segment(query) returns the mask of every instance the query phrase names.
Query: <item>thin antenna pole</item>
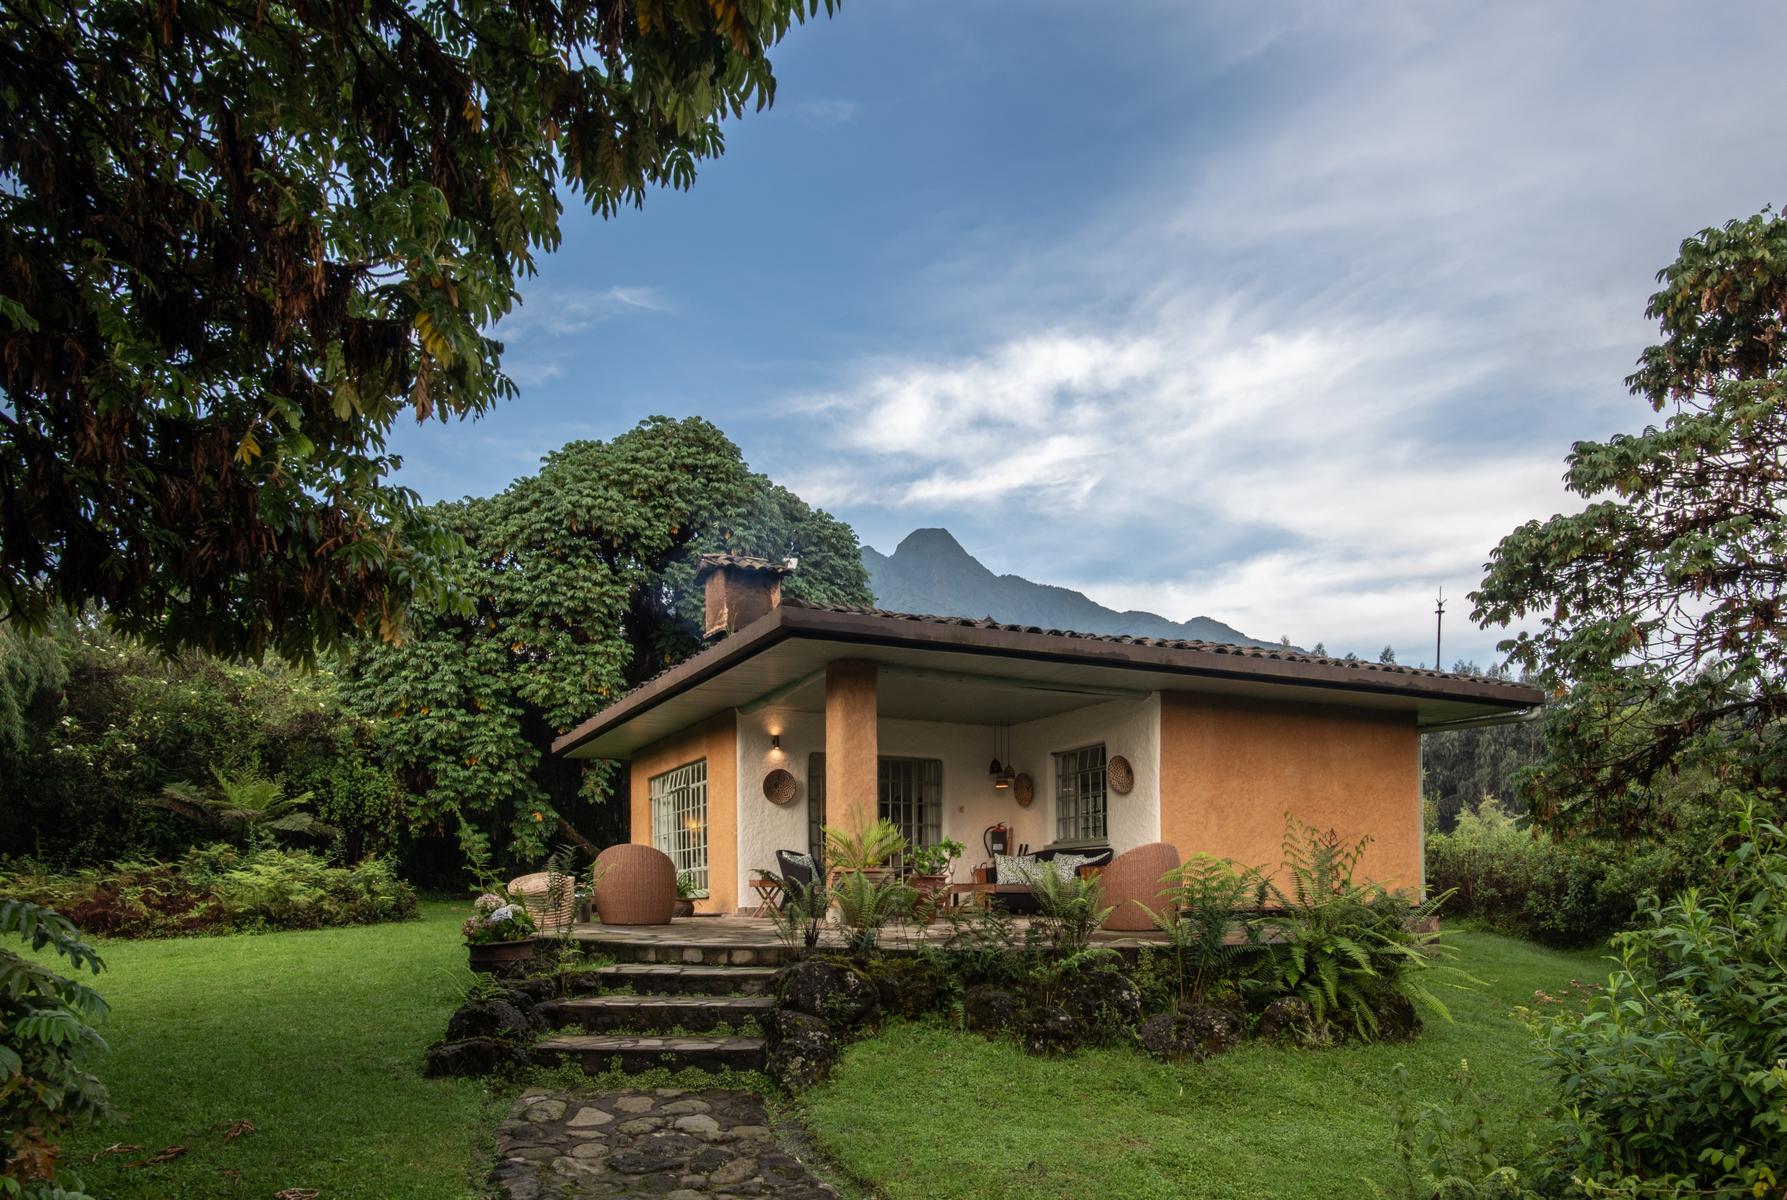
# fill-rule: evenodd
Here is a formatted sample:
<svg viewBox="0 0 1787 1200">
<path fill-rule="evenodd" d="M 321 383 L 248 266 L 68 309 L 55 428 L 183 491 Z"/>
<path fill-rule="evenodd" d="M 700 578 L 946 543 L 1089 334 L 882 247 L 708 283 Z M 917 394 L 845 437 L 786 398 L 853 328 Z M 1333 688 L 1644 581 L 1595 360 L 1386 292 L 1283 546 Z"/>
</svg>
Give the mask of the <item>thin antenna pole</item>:
<svg viewBox="0 0 1787 1200">
<path fill-rule="evenodd" d="M 1435 613 L 1436 617 L 1436 634 L 1435 667 L 1436 671 L 1442 670 L 1441 645 L 1441 637 L 1445 605 L 1442 586 L 1438 591 Z"/>
</svg>

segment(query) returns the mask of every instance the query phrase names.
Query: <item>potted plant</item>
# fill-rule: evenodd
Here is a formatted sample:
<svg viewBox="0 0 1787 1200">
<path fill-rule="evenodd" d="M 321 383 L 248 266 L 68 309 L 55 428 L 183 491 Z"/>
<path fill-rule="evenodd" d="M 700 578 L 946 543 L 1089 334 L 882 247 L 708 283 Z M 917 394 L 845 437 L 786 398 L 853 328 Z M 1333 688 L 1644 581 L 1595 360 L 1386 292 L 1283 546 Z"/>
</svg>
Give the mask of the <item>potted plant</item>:
<svg viewBox="0 0 1787 1200">
<path fill-rule="evenodd" d="M 916 892 L 915 912 L 927 926 L 935 917 L 943 895 L 947 889 L 953 864 L 965 851 L 964 844 L 953 839 L 945 839 L 934 844 L 914 849 L 908 857 L 909 873 L 905 882 Z"/>
<path fill-rule="evenodd" d="M 879 820 L 853 833 L 829 826 L 825 828 L 826 860 L 838 875 L 860 874 L 871 881 L 885 880 L 893 873 L 886 863 L 907 849 L 907 840 L 895 824 L 885 820 Z"/>
<path fill-rule="evenodd" d="M 673 910 L 673 917 L 691 917 L 695 914 L 693 901 L 698 893 L 693 875 L 688 872 L 679 872 L 676 881 L 676 900 Z"/>
<path fill-rule="evenodd" d="M 474 913 L 461 928 L 468 949 L 469 965 L 472 971 L 489 973 L 504 965 L 531 958 L 535 950 L 533 921 L 524 906 L 496 892 L 485 892 L 474 901 Z"/>
</svg>

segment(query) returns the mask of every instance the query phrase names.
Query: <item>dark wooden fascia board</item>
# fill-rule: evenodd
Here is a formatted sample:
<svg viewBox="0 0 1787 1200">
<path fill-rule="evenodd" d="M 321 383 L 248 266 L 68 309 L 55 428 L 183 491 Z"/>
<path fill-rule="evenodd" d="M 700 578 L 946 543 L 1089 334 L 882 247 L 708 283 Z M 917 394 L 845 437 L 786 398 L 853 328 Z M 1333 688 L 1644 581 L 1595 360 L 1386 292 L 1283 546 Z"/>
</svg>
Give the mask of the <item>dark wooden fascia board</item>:
<svg viewBox="0 0 1787 1200">
<path fill-rule="evenodd" d="M 1127 642 L 894 616 L 782 605 L 721 642 L 702 651 L 643 684 L 554 742 L 553 753 L 567 753 L 602 733 L 794 636 L 850 644 L 933 650 L 1164 673 L 1189 677 L 1280 684 L 1337 691 L 1497 705 L 1513 711 L 1541 705 L 1544 694 L 1526 685 L 1464 677 L 1380 671 L 1321 663 Z"/>
</svg>

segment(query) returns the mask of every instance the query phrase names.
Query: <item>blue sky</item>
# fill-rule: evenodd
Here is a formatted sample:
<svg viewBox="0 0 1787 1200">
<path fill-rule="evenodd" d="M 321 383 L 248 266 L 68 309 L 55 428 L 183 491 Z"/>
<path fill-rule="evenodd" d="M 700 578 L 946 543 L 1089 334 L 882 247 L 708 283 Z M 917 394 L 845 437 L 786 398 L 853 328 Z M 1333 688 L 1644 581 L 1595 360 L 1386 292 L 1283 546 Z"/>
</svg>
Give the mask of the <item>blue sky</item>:
<svg viewBox="0 0 1787 1200">
<path fill-rule="evenodd" d="M 1559 481 L 1568 444 L 1654 420 L 1620 383 L 1653 331 L 1641 314 L 1656 273 L 1688 232 L 1780 202 L 1787 24 L 1772 5 L 1211 4 L 848 0 L 840 16 L 801 28 L 773 56 L 781 84 L 775 109 L 728 125 L 728 150 L 687 193 L 660 193 L 611 221 L 573 212 L 520 310 L 498 327 L 521 397 L 475 423 L 400 429 L 401 479 L 431 499 L 496 492 L 566 439 L 615 435 L 650 413 L 706 415 L 739 443 L 752 465 L 844 518 L 883 552 L 916 526 L 945 525 L 989 567 L 1078 588 L 1110 606 L 1221 618 L 1251 634 L 1371 655 L 1392 642 L 1403 662 L 1431 660 L 1434 588 L 1451 597 L 1446 656 L 1491 660 L 1496 635 L 1469 629 L 1464 598 L 1499 535 L 1571 504 Z"/>
</svg>

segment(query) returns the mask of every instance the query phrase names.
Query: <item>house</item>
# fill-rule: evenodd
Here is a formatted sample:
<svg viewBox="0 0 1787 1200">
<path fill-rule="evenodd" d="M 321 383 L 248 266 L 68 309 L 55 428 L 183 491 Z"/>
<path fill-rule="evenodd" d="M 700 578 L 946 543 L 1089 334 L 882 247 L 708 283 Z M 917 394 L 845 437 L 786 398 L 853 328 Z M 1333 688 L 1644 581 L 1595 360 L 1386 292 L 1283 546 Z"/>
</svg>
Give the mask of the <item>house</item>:
<svg viewBox="0 0 1787 1200">
<path fill-rule="evenodd" d="M 708 645 L 613 703 L 555 742 L 556 753 L 629 763 L 632 840 L 658 846 L 697 881 L 700 912 L 729 913 L 755 902 L 747 883 L 754 871 L 776 869 L 776 850 L 818 847 L 822 825 L 850 826 L 885 815 L 920 844 L 951 836 L 969 846 L 967 864 L 984 857 L 989 827 L 1004 826 L 1009 846 L 1107 845 L 1118 852 L 1154 840 L 1263 867 L 1278 864 L 1286 812 L 1320 828 L 1373 836 L 1360 871 L 1387 886 L 1417 888 L 1424 882 L 1419 739 L 1421 731 L 1515 720 L 1542 704 L 1542 693 L 1523 684 L 1398 666 L 1321 658 L 1290 650 L 1070 633 L 974 620 L 816 606 L 780 598 L 781 579 L 792 567 L 737 555 L 705 555 L 696 578 L 704 587 Z"/>
</svg>

